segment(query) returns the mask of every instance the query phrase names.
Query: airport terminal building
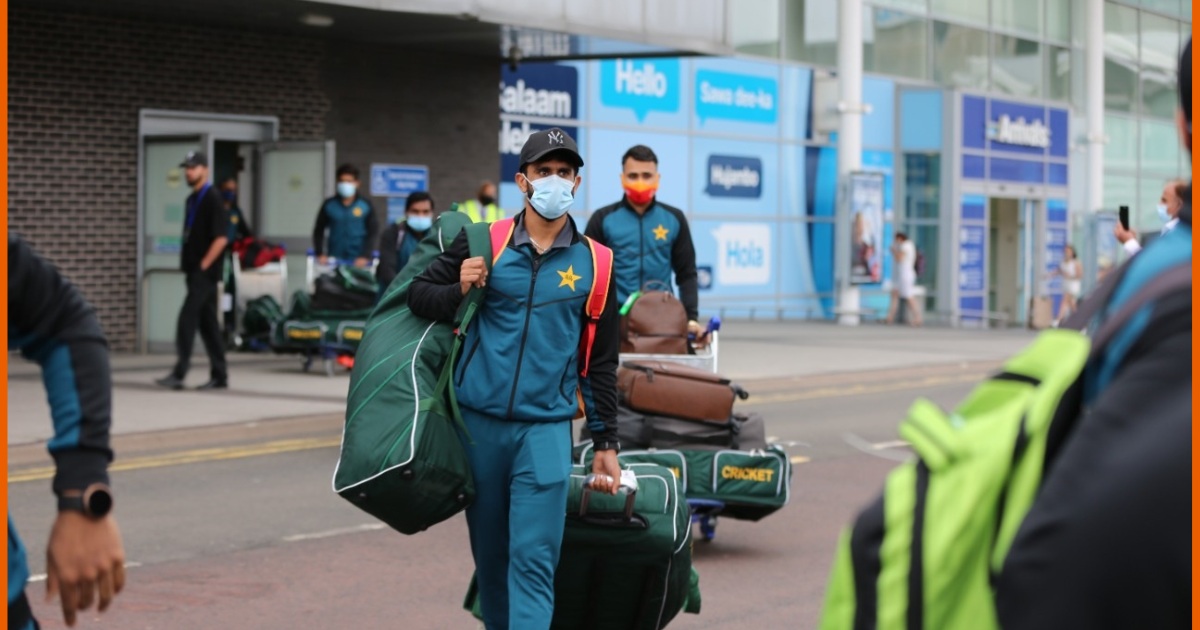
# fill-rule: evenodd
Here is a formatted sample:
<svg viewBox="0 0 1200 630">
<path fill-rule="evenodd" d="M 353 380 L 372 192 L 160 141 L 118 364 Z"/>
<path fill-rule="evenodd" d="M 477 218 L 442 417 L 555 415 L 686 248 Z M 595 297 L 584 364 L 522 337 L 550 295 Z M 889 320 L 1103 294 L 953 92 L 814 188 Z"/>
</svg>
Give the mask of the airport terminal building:
<svg viewBox="0 0 1200 630">
<path fill-rule="evenodd" d="M 558 125 L 575 134 L 588 167 L 572 213 L 582 225 L 590 211 L 620 199 L 620 156 L 633 144 L 649 144 L 660 157 L 660 200 L 686 210 L 697 249 L 703 313 L 731 316 L 833 318 L 841 288 L 852 281 L 864 310 L 885 307 L 892 262 L 886 251 L 897 229 L 910 234 L 926 258 L 925 309 L 957 325 L 1024 321 L 1030 298 L 1061 291 L 1046 275 L 1069 242 L 1083 255 L 1088 284 L 1122 255 L 1110 233 L 1118 205 L 1130 205 L 1135 229 L 1157 233 L 1155 206 L 1164 181 L 1191 171 L 1174 128 L 1176 57 L 1191 28 L 1190 3 L 1178 0 L 852 0 L 860 14 L 861 68 L 838 67 L 839 7 L 849 4 L 812 0 L 631 0 L 615 3 L 466 0 L 270 0 L 176 4 L 141 0 L 14 0 L 9 7 L 9 225 L 62 268 L 96 306 L 116 350 L 169 349 L 184 288 L 177 257 L 187 191 L 177 164 L 188 149 L 207 150 L 217 177 L 237 176 L 249 222 L 259 236 L 288 244 L 292 288 L 298 288 L 318 204 L 332 193 L 336 164 L 356 163 L 376 209 L 395 218 L 408 191 L 427 187 L 441 207 L 472 197 L 480 180 L 500 178 L 502 208 L 521 206 L 513 177 L 519 148 L 530 131 Z M 859 112 L 858 165 L 850 174 L 839 159 L 843 112 Z M 860 76 L 860 103 L 845 103 L 839 77 Z"/>
</svg>

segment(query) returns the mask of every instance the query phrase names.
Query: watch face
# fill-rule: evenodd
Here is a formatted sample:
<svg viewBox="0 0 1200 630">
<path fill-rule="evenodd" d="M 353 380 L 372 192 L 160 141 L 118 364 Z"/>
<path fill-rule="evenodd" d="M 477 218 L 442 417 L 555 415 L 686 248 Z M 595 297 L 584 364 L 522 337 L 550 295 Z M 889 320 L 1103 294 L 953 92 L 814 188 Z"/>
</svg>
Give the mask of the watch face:
<svg viewBox="0 0 1200 630">
<path fill-rule="evenodd" d="M 95 488 L 88 493 L 85 499 L 87 512 L 94 516 L 101 517 L 106 515 L 111 510 L 113 503 L 112 495 L 106 488 Z"/>
</svg>

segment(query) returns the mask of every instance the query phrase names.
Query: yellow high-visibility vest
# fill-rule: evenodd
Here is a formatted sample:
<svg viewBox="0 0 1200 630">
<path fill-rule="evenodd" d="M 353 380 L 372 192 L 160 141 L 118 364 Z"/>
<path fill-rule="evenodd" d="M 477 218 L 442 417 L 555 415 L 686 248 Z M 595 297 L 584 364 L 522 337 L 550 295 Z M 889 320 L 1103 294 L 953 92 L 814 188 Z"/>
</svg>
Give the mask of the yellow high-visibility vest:
<svg viewBox="0 0 1200 630">
<path fill-rule="evenodd" d="M 460 211 L 466 213 L 472 221 L 477 223 L 485 221 L 489 223 L 497 221 L 504 218 L 504 212 L 494 203 L 482 208 L 478 200 L 473 199 L 463 202 L 460 206 Z"/>
</svg>

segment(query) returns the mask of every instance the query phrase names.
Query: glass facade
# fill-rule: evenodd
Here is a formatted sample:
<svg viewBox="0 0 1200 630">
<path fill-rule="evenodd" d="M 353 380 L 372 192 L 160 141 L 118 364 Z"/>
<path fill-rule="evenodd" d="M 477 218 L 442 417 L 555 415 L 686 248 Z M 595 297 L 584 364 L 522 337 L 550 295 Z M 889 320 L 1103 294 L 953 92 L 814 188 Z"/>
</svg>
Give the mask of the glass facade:
<svg viewBox="0 0 1200 630">
<path fill-rule="evenodd" d="M 1068 243 L 1096 253 L 1113 250 L 1085 207 L 1085 152 L 1079 142 L 1086 123 L 1084 48 L 1087 0 L 863 0 L 863 99 L 872 109 L 863 119 L 864 169 L 883 173 L 886 201 L 880 242 L 888 246 L 897 229 L 908 233 L 925 255 L 926 308 L 963 311 L 979 289 L 964 289 L 962 277 L 988 278 L 983 269 L 968 269 L 958 248 L 948 247 L 953 226 L 980 221 L 962 188 L 978 191 L 996 181 L 1030 181 L 1039 192 L 1021 208 L 1039 215 L 1037 226 L 1050 234 L 1043 259 L 1050 260 Z M 592 143 L 591 152 L 614 150 L 637 139 L 626 127 L 663 128 L 654 145 L 679 144 L 685 155 L 706 155 L 693 173 L 677 173 L 671 180 L 690 183 L 670 196 L 687 199 L 697 234 L 715 234 L 713 244 L 696 243 L 716 279 L 711 298 L 761 306 L 818 305 L 829 315 L 836 274 L 832 266 L 838 178 L 836 171 L 836 116 L 826 113 L 835 101 L 839 2 L 832 0 L 740 0 L 731 6 L 727 32 L 742 61 L 638 61 L 643 73 L 661 73 L 668 84 L 687 76 L 679 104 L 643 103 L 647 95 L 607 94 L 607 65 L 577 65 L 581 89 L 598 90 L 599 100 L 589 96 L 588 120 L 579 121 L 582 143 Z M 1104 39 L 1105 211 L 1129 204 L 1136 230 L 1158 230 L 1155 205 L 1164 181 L 1188 172 L 1188 157 L 1178 144 L 1175 129 L 1177 52 L 1190 31 L 1190 2 L 1183 0 L 1104 0 Z M 748 227 L 729 222 L 769 221 L 777 252 L 799 251 L 797 260 L 774 259 L 770 266 L 799 269 L 799 283 L 774 277 L 760 289 L 721 282 L 723 267 L 734 258 L 709 255 Z M 952 131 L 943 120 L 965 110 L 943 110 L 953 89 L 988 103 L 980 118 Z M 716 173 L 756 173 L 766 183 L 775 172 L 792 175 L 768 196 L 768 183 L 751 191 L 713 179 Z M 864 309 L 886 299 L 892 260 L 882 257 L 882 282 L 862 286 Z M 984 223 L 976 241 L 982 261 L 993 255 Z M 764 209 L 751 217 L 737 194 L 758 200 Z M 786 112 L 810 95 L 812 108 L 800 118 Z M 588 186 L 582 193 L 592 204 L 613 195 Z M 1055 131 L 1039 141 L 1033 118 Z M 633 114 L 604 118 L 611 107 L 630 107 Z M 744 106 L 780 108 L 775 114 L 743 112 Z M 740 110 L 745 119 L 725 125 L 715 122 Z M 757 96 L 755 103 L 738 101 L 738 89 Z M 979 133 L 971 149 L 964 134 Z M 733 101 L 718 98 L 733 88 Z"/>
</svg>

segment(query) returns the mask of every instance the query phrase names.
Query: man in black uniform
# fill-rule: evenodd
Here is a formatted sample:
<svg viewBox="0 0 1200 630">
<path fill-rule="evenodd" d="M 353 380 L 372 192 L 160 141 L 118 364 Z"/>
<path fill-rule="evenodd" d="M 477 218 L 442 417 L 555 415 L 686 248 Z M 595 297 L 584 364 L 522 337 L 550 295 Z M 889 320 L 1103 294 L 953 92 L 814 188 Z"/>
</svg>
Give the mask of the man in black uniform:
<svg viewBox="0 0 1200 630">
<path fill-rule="evenodd" d="M 195 334 L 198 328 L 210 361 L 210 380 L 198 388 L 202 390 L 228 388 L 227 368 L 217 315 L 217 290 L 224 266 L 224 253 L 228 240 L 228 215 L 220 195 L 210 182 L 208 164 L 205 154 L 194 150 L 188 153 L 180 166 L 184 168 L 186 179 L 193 192 L 187 199 L 181 256 L 181 270 L 186 274 L 187 294 L 179 315 L 176 335 L 177 363 L 170 374 L 156 381 L 160 386 L 176 390 L 182 389 L 189 366 Z"/>
</svg>

